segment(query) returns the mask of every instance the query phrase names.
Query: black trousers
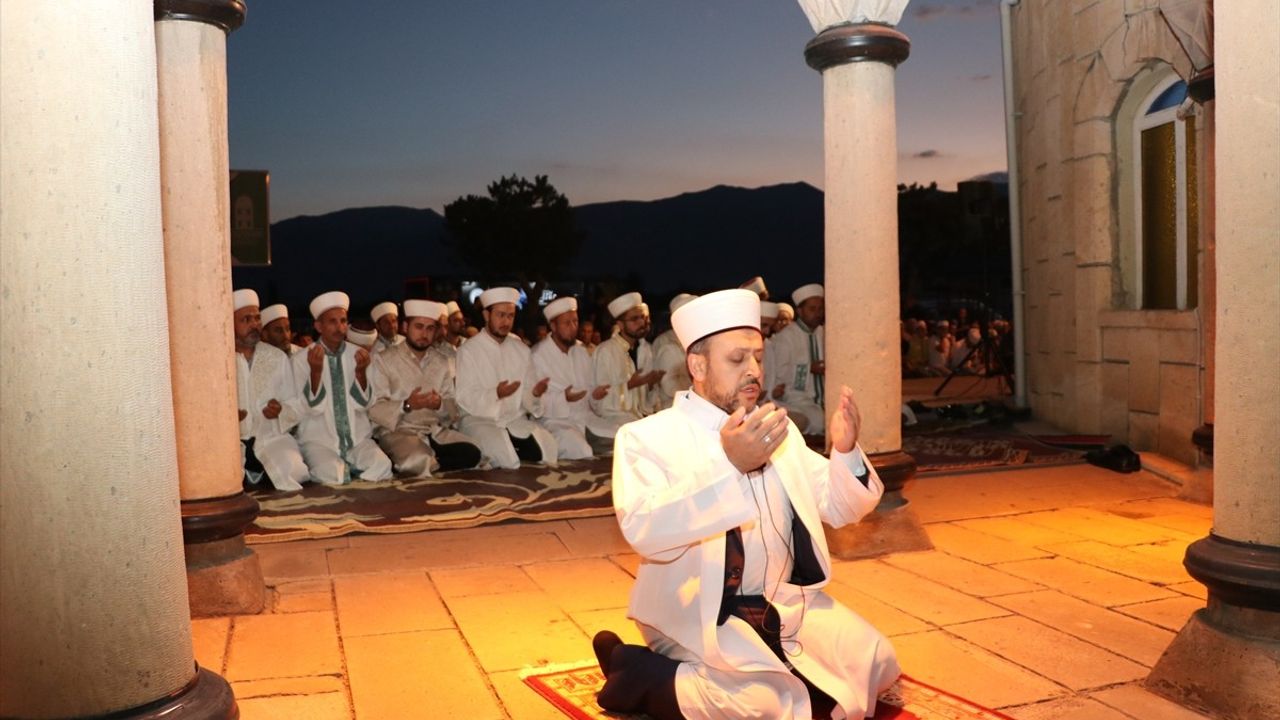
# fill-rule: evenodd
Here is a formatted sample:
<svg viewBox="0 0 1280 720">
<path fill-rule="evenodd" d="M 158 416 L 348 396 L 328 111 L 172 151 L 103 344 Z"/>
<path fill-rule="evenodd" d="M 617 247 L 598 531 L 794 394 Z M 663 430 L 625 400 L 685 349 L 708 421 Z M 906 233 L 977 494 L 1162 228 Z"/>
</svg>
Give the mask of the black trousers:
<svg viewBox="0 0 1280 720">
<path fill-rule="evenodd" d="M 542 451 L 532 433 L 527 438 L 518 438 L 508 432 L 510 438 L 517 455 L 521 461 L 534 463 L 542 461 Z"/>
<path fill-rule="evenodd" d="M 435 455 L 438 465 L 438 470 L 442 472 L 447 471 L 474 468 L 481 462 L 481 450 L 475 445 L 467 442 L 439 443 L 428 435 L 427 440 Z"/>
<path fill-rule="evenodd" d="M 778 612 L 763 596 L 753 595 L 749 596 L 734 596 L 729 601 L 729 614 L 744 620 L 752 627 L 770 649 L 806 687 L 808 691 L 814 720 L 827 720 L 836 706 L 836 701 L 811 682 L 792 666 L 782 646 L 781 637 L 781 621 Z"/>
</svg>

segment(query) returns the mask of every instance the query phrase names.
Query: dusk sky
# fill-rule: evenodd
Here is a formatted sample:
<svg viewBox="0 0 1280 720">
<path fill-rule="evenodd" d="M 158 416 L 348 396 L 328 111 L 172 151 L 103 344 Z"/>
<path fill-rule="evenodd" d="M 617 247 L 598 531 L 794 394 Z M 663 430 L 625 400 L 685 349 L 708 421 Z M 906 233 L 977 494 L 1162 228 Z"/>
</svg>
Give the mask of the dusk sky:
<svg viewBox="0 0 1280 720">
<path fill-rule="evenodd" d="M 822 188 L 822 77 L 803 62 L 803 47 L 814 33 L 795 0 L 543 0 L 451 1 L 249 0 L 246 24 L 230 36 L 228 49 L 230 150 L 232 168 L 270 170 L 272 220 L 362 206 L 401 205 L 439 210 L 462 194 L 483 194 L 488 183 L 503 174 L 546 175 L 575 204 L 614 200 L 649 200 L 723 184 L 753 187 L 799 180 Z M 912 41 L 911 57 L 897 70 L 899 180 L 953 187 L 957 181 L 1005 168 L 998 13 L 997 0 L 912 0 L 899 27 Z"/>
</svg>

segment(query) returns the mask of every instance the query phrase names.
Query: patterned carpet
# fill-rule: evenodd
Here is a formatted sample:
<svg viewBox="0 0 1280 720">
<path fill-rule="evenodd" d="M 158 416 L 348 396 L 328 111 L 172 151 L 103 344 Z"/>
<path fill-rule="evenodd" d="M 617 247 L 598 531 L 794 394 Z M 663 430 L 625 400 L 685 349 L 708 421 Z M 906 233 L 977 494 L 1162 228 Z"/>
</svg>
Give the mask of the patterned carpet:
<svg viewBox="0 0 1280 720">
<path fill-rule="evenodd" d="M 380 482 L 355 482 L 340 488 L 311 484 L 298 491 L 283 493 L 254 491 L 262 509 L 254 523 L 246 530 L 246 540 L 253 544 L 336 537 L 352 533 L 401 533 L 432 529 L 466 528 L 512 520 L 559 520 L 613 514 L 609 479 L 612 457 L 564 462 L 554 469 L 532 464 L 514 470 L 460 471 L 440 477 Z"/>
<path fill-rule="evenodd" d="M 1000 431 L 985 424 L 974 427 L 935 433 L 915 434 L 903 433 L 903 451 L 915 458 L 919 473 L 969 471 L 1011 466 L 1046 466 L 1083 462 L 1083 453 L 1068 446 L 1054 446 L 1034 437 L 1010 430 Z"/>
<path fill-rule="evenodd" d="M 880 696 L 873 720 L 1009 720 L 1008 716 L 937 689 L 904 675 L 889 689 Z M 521 674 L 524 682 L 568 717 L 577 720 L 608 720 L 625 716 L 604 713 L 595 702 L 595 697 L 604 682 L 604 678 L 595 662 L 584 661 L 568 667 L 549 667 L 530 670 Z"/>
</svg>

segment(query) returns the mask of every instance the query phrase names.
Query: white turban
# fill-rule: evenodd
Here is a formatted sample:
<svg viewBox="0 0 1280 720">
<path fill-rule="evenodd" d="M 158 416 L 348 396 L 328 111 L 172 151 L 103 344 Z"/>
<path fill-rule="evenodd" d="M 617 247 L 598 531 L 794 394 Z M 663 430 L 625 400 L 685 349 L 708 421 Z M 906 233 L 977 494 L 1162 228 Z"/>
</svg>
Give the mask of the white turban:
<svg viewBox="0 0 1280 720">
<path fill-rule="evenodd" d="M 795 314 L 794 308 L 788 303 L 778 303 L 779 315 L 784 315 L 794 320 Z"/>
<path fill-rule="evenodd" d="M 767 301 L 762 301 L 760 304 L 762 318 L 776 318 L 779 313 L 779 307 L 778 303 Z"/>
<path fill-rule="evenodd" d="M 450 300 L 445 304 L 446 310 L 446 314 L 451 316 L 452 314 L 461 312 L 459 304 L 455 301 Z"/>
<path fill-rule="evenodd" d="M 349 310 L 350 300 L 346 293 L 339 291 L 330 291 L 317 296 L 310 302 L 310 311 L 314 319 L 318 319 L 326 311 L 333 308 L 339 307 L 345 310 Z"/>
<path fill-rule="evenodd" d="M 565 296 L 552 301 L 542 310 L 545 317 L 549 322 L 563 313 L 571 311 L 577 311 L 578 305 L 576 298 L 569 296 Z"/>
<path fill-rule="evenodd" d="M 811 297 L 824 297 L 824 287 L 820 284 L 815 283 L 802 286 L 792 293 L 792 299 L 796 306 L 798 306 Z"/>
<path fill-rule="evenodd" d="M 688 293 L 680 293 L 671 300 L 669 304 L 669 312 L 673 313 L 685 304 L 699 296 Z"/>
<path fill-rule="evenodd" d="M 438 321 L 441 316 L 445 314 L 445 306 L 440 303 L 428 300 L 415 299 L 404 301 L 404 313 L 406 318 L 428 318 Z"/>
<path fill-rule="evenodd" d="M 346 336 L 347 341 L 364 348 L 368 349 L 372 347 L 377 338 L 377 331 L 368 331 L 360 330 L 354 327 L 349 327 Z"/>
<path fill-rule="evenodd" d="M 608 304 L 608 310 L 613 318 L 619 318 L 628 311 L 643 304 L 643 300 L 640 292 L 630 292 L 619 296 Z"/>
<path fill-rule="evenodd" d="M 734 328 L 750 328 L 759 331 L 761 317 L 759 296 L 752 291 L 740 288 L 714 292 L 699 297 L 683 306 L 671 316 L 672 326 L 681 345 L 686 350 L 696 341 L 711 335 Z"/>
<path fill-rule="evenodd" d="M 518 303 L 519 299 L 519 290 L 511 287 L 497 287 L 490 288 L 481 293 L 480 298 L 482 306 L 486 309 L 495 304 L 502 303 Z"/>
<path fill-rule="evenodd" d="M 241 289 L 233 291 L 233 310 L 237 311 L 243 308 L 251 306 L 259 306 L 259 298 L 256 292 L 251 289 Z"/>
<path fill-rule="evenodd" d="M 387 301 L 375 305 L 371 312 L 371 318 L 375 323 L 384 315 L 391 313 L 397 313 L 397 305 L 393 302 Z"/>
<path fill-rule="evenodd" d="M 739 287 L 743 289 L 747 289 L 760 295 L 767 295 L 768 293 L 766 286 L 761 276 L 755 276 Z"/>
<path fill-rule="evenodd" d="M 275 304 L 261 309 L 261 323 L 263 327 L 274 321 L 283 318 L 288 318 L 288 313 L 287 306 L 283 304 Z"/>
</svg>

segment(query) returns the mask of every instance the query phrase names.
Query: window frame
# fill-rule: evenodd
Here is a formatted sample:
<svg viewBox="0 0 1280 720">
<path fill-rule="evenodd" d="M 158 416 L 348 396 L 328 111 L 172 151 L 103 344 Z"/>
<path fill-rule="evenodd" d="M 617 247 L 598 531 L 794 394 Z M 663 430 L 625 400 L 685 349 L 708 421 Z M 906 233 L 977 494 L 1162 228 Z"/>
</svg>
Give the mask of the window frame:
<svg viewBox="0 0 1280 720">
<path fill-rule="evenodd" d="M 1134 256 L 1134 269 L 1136 309 L 1158 311 L 1185 311 L 1189 309 L 1188 264 L 1198 259 L 1188 257 L 1187 237 L 1188 233 L 1188 182 L 1198 180 L 1187 178 L 1187 128 L 1185 119 L 1178 115 L 1180 104 L 1148 114 L 1147 110 L 1166 90 L 1184 81 L 1171 71 L 1167 77 L 1156 83 L 1139 104 L 1132 125 Z M 1176 265 L 1175 276 L 1176 300 L 1174 308 L 1146 308 L 1143 219 L 1144 213 L 1142 139 L 1143 131 L 1173 122 L 1175 175 L 1175 210 L 1176 244 L 1175 251 Z"/>
</svg>

